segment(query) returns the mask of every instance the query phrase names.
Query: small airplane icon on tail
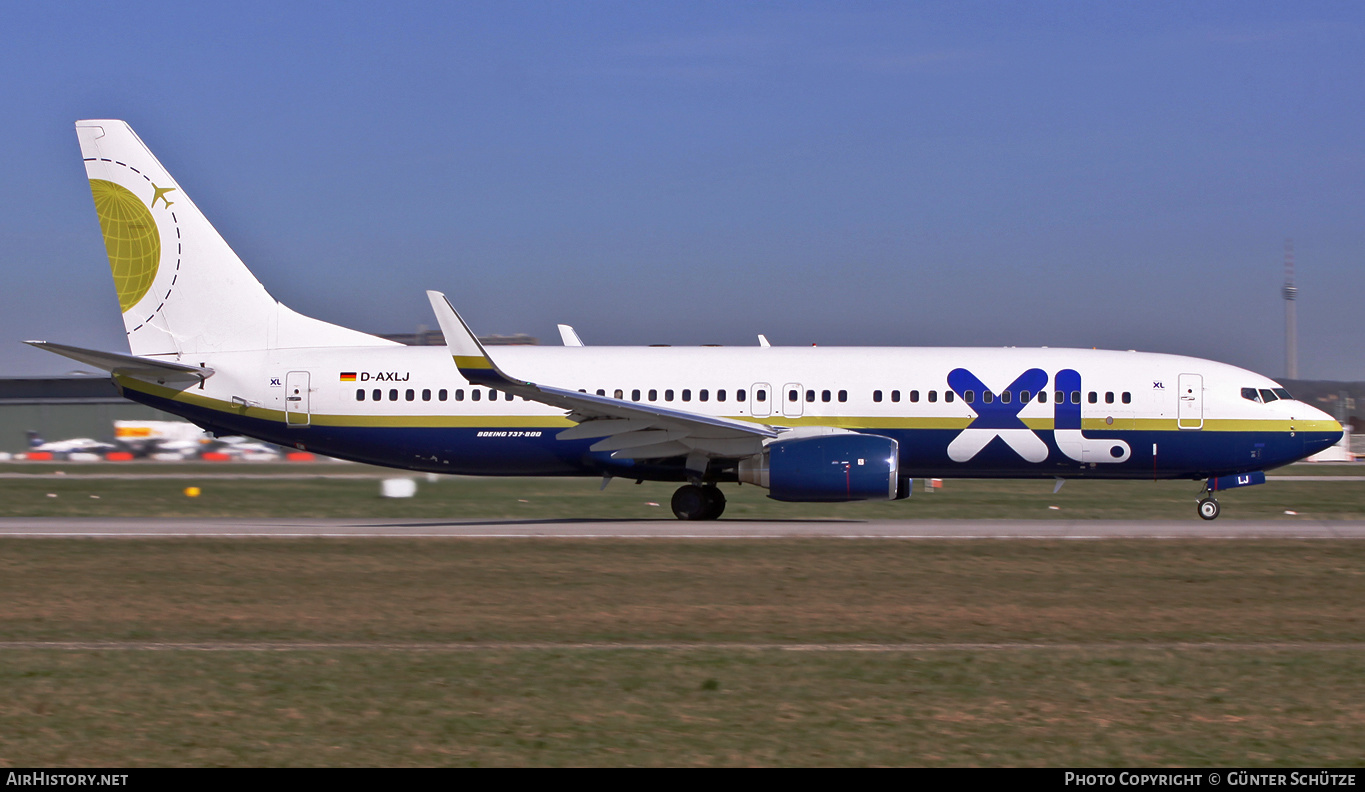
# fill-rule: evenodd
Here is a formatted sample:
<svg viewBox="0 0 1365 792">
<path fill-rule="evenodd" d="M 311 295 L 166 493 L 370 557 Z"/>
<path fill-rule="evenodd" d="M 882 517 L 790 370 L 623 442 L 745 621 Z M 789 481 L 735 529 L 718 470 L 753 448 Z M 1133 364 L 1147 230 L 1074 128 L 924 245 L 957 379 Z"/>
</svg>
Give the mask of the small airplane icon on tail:
<svg viewBox="0 0 1365 792">
<path fill-rule="evenodd" d="M 168 208 L 174 204 L 165 198 L 165 194 L 172 191 L 174 191 L 178 188 L 171 187 L 167 188 L 159 187 L 153 183 L 154 191 L 154 195 L 150 205 L 154 207 L 156 200 L 161 199 L 165 204 L 166 208 Z"/>
</svg>

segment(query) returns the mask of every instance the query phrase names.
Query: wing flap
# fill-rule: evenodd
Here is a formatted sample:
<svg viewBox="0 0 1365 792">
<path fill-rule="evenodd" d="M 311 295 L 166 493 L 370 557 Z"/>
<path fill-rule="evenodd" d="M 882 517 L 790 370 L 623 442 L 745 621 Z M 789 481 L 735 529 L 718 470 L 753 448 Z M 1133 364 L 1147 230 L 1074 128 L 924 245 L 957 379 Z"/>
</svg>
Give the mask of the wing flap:
<svg viewBox="0 0 1365 792">
<path fill-rule="evenodd" d="M 687 455 L 693 450 L 683 443 L 674 441 L 620 450 L 612 453 L 612 459 L 660 459 Z"/>
<path fill-rule="evenodd" d="M 586 419 L 577 425 L 559 432 L 555 437 L 560 440 L 572 440 L 596 437 L 605 437 L 652 428 L 653 421 L 646 419 L 600 419 Z"/>
<path fill-rule="evenodd" d="M 614 451 L 681 440 L 687 436 L 687 432 L 683 430 L 644 430 L 615 435 L 601 440 L 591 446 L 590 450 L 594 452 Z"/>
</svg>

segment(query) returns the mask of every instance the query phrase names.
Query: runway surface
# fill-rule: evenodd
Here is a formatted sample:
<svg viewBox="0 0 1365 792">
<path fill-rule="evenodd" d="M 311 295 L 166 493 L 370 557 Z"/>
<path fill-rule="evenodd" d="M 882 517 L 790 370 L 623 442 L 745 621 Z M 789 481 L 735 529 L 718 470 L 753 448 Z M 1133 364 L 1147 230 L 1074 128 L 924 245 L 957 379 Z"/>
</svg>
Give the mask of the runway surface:
<svg viewBox="0 0 1365 792">
<path fill-rule="evenodd" d="M 1365 520 L 1306 520 L 1243 521 L 1224 519 L 1214 521 L 1046 520 L 952 520 L 884 521 L 827 520 L 679 522 L 675 520 L 474 520 L 278 519 L 0 518 L 0 537 L 148 538 L 153 537 L 333 537 L 572 538 L 822 538 L 871 539 L 1076 539 L 1137 538 L 1170 539 L 1208 538 L 1219 539 L 1365 539 Z"/>
</svg>

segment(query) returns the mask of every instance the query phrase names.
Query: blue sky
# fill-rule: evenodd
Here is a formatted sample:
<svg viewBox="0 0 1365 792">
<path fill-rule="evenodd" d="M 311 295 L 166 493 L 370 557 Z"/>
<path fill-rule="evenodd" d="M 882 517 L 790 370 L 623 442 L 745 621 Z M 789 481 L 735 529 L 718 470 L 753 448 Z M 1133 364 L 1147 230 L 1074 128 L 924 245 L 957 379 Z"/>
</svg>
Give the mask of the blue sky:
<svg viewBox="0 0 1365 792">
<path fill-rule="evenodd" d="M 1091 346 L 1193 354 L 1283 376 L 1283 242 L 1292 237 L 1299 266 L 1300 376 L 1365 381 L 1362 305 L 1365 277 L 1365 6 L 1354 2 L 536 3 L 54 3 L 10 5 L 0 37 L 0 139 L 11 154 L 0 189 L 0 257 L 8 285 L 0 321 L 0 376 L 64 372 L 67 362 L 17 343 L 27 337 L 115 350 L 127 348 L 72 124 L 78 118 L 126 118 L 274 295 L 298 311 L 372 332 L 405 332 L 434 323 L 423 289 L 444 290 L 479 334 L 525 332 L 556 341 L 555 322 L 571 322 L 589 344 L 749 344 L 760 331 L 778 344 Z"/>
</svg>

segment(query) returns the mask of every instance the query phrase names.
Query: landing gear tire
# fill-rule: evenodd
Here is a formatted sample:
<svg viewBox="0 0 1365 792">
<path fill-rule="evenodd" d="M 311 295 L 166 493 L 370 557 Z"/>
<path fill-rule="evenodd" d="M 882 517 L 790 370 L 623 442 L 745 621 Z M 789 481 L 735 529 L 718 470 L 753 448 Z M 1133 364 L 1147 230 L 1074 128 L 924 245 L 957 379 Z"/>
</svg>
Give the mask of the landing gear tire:
<svg viewBox="0 0 1365 792">
<path fill-rule="evenodd" d="M 671 503 L 672 509 L 676 517 L 682 520 L 712 520 L 718 518 L 724 510 L 726 503 L 723 493 L 714 485 L 700 486 L 688 484 L 681 487 L 674 494 Z"/>
<path fill-rule="evenodd" d="M 1198 513 L 1201 518 L 1205 520 L 1214 520 L 1220 515 L 1220 505 L 1214 498 L 1206 498 L 1199 501 L 1198 506 Z"/>
<path fill-rule="evenodd" d="M 706 495 L 709 507 L 706 515 L 703 519 L 712 520 L 718 519 L 724 511 L 726 506 L 726 499 L 722 491 L 717 487 L 713 485 L 708 485 L 702 488 Z"/>
</svg>

